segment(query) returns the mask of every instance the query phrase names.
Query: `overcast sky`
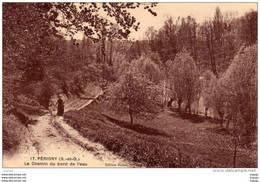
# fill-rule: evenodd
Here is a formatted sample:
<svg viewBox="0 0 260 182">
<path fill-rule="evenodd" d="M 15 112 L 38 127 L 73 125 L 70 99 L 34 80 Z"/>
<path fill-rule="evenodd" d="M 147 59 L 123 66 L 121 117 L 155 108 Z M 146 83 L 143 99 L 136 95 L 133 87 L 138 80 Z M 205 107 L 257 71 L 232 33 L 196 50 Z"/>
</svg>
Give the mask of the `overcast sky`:
<svg viewBox="0 0 260 182">
<path fill-rule="evenodd" d="M 257 3 L 160 3 L 153 9 L 157 14 L 156 18 L 148 12 L 142 9 L 134 10 L 133 14 L 141 24 L 138 32 L 133 31 L 130 36 L 131 38 L 138 39 L 142 39 L 146 30 L 149 26 L 153 26 L 156 30 L 162 27 L 165 19 L 166 19 L 167 15 L 170 15 L 177 18 L 178 16 L 182 17 L 186 17 L 191 14 L 199 23 L 204 21 L 205 19 L 209 17 L 213 18 L 215 12 L 215 8 L 218 6 L 222 13 L 227 12 L 238 12 L 239 16 L 243 15 L 246 12 L 251 9 L 257 10 Z"/>
</svg>

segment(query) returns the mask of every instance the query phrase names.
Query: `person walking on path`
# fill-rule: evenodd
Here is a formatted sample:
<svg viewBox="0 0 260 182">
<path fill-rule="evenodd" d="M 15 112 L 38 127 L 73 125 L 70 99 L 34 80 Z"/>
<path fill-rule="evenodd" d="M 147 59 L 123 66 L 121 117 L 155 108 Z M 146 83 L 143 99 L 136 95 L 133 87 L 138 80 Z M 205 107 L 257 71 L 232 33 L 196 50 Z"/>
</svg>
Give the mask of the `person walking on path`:
<svg viewBox="0 0 260 182">
<path fill-rule="evenodd" d="M 49 107 L 48 107 L 51 117 L 53 114 L 53 107 L 54 105 L 52 101 L 49 102 Z"/>
<path fill-rule="evenodd" d="M 64 112 L 64 101 L 62 100 L 60 95 L 59 94 L 57 104 L 55 105 L 58 105 L 57 114 L 59 116 L 63 116 Z"/>
</svg>

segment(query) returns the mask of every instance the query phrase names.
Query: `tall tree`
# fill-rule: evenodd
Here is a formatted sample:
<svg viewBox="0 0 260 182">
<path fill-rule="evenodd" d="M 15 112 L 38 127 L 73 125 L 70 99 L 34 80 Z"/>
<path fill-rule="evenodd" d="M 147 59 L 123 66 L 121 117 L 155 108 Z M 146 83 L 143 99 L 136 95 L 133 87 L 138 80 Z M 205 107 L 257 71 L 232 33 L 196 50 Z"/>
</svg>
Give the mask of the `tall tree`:
<svg viewBox="0 0 260 182">
<path fill-rule="evenodd" d="M 181 105 L 184 100 L 186 100 L 189 111 L 190 114 L 191 112 L 191 105 L 194 100 L 197 93 L 198 81 L 198 76 L 197 69 L 195 63 L 193 59 L 186 50 L 187 49 L 183 49 L 176 57 L 174 60 L 174 62 L 171 73 L 172 76 L 171 81 L 172 81 L 174 86 L 174 90 L 176 93 L 178 101 L 179 112 L 181 113 Z"/>
<path fill-rule="evenodd" d="M 245 42 L 246 45 L 250 45 L 254 44 L 257 40 L 257 11 L 250 10 L 249 12 L 245 13 L 245 15 L 239 20 L 241 21 L 240 34 L 241 39 Z"/>
<path fill-rule="evenodd" d="M 143 56 L 138 59 L 131 62 L 131 64 L 126 65 L 122 68 L 124 71 L 115 88 L 114 93 L 113 104 L 113 108 L 117 108 L 117 110 L 121 110 L 125 111 L 129 114 L 131 123 L 133 126 L 134 122 L 133 117 L 137 115 L 141 115 L 145 113 L 157 113 L 160 106 L 161 99 L 157 97 L 161 95 L 161 90 L 158 83 L 159 83 L 161 79 L 160 75 L 161 75 L 160 71 L 157 65 L 148 58 Z"/>
<path fill-rule="evenodd" d="M 197 48 L 196 44 L 197 40 L 197 28 L 198 26 L 195 19 L 193 17 L 189 16 L 187 18 L 183 18 L 181 19 L 181 23 L 179 27 L 177 32 L 178 46 L 178 50 L 182 50 L 183 47 L 187 47 L 185 48 L 190 52 L 192 57 L 196 60 L 197 58 Z"/>
<path fill-rule="evenodd" d="M 201 28 L 202 34 L 205 39 L 205 42 L 209 55 L 210 64 L 212 72 L 217 76 L 218 75 L 216 66 L 215 49 L 215 42 L 213 24 L 211 20 L 206 20 L 208 21 L 205 21 Z"/>
</svg>

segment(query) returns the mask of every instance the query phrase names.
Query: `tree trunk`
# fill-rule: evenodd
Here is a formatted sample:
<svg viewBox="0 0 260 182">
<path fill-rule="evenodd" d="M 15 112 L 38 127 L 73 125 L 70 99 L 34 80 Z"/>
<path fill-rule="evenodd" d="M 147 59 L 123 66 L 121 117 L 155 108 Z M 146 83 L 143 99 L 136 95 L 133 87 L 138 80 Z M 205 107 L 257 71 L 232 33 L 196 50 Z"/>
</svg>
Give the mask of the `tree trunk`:
<svg viewBox="0 0 260 182">
<path fill-rule="evenodd" d="M 101 43 L 101 53 L 104 65 L 105 63 L 106 65 L 107 60 L 106 59 L 106 39 L 104 38 L 102 38 Z"/>
<path fill-rule="evenodd" d="M 181 112 L 181 107 L 182 101 L 179 101 L 178 99 L 178 108 L 180 114 Z"/>
<path fill-rule="evenodd" d="M 210 36 L 211 40 L 211 46 L 212 60 L 213 73 L 215 74 L 216 78 L 218 78 L 217 70 L 216 67 L 216 63 L 214 49 L 214 42 L 213 35 L 213 31 L 211 28 L 211 38 Z"/>
<path fill-rule="evenodd" d="M 189 103 L 188 107 L 189 111 L 189 114 L 191 114 L 191 105 Z"/>
<path fill-rule="evenodd" d="M 167 102 L 166 93 L 166 79 L 164 79 L 163 85 L 163 89 L 164 101 L 165 106 Z M 167 106 L 168 108 L 168 105 Z"/>
<path fill-rule="evenodd" d="M 228 128 L 230 122 L 231 121 L 227 120 L 226 128 Z"/>
<path fill-rule="evenodd" d="M 205 111 L 205 117 L 207 117 L 207 113 L 208 109 L 206 106 Z"/>
<path fill-rule="evenodd" d="M 112 66 L 113 65 L 112 61 L 113 49 L 113 41 L 111 38 L 110 43 L 111 43 L 110 48 L 110 52 L 109 65 Z"/>
<path fill-rule="evenodd" d="M 209 53 L 211 65 L 211 69 L 212 71 L 215 75 L 217 78 L 217 73 L 215 60 L 214 55 L 214 45 L 213 32 L 212 27 L 208 27 L 211 29 L 209 31 L 208 29 L 206 36 L 207 40 L 205 41 L 207 41 L 207 45 Z"/>
<path fill-rule="evenodd" d="M 131 125 L 133 125 L 133 115 L 131 111 L 129 111 L 130 117 Z"/>
<path fill-rule="evenodd" d="M 200 94 L 198 94 L 198 97 L 196 101 L 197 105 L 196 103 L 196 113 L 198 116 L 199 110 L 199 104 L 200 98 Z"/>
<path fill-rule="evenodd" d="M 192 35 L 191 30 L 191 29 L 189 26 L 189 39 L 191 52 L 192 57 L 194 57 L 193 46 L 192 37 L 191 33 Z"/>
<path fill-rule="evenodd" d="M 81 46 L 82 50 L 81 48 L 82 56 L 82 60 L 84 63 L 84 57 L 85 43 L 85 37 L 84 35 L 82 42 L 82 48 Z"/>
<path fill-rule="evenodd" d="M 194 58 L 196 63 L 197 61 L 197 54 L 196 41 L 196 28 L 194 25 L 194 38 L 193 36 L 194 40 L 193 43 L 194 41 Z"/>
<path fill-rule="evenodd" d="M 223 120 L 224 114 L 220 113 L 222 114 L 219 113 L 220 118 L 221 122 L 221 128 L 223 128 Z"/>
</svg>

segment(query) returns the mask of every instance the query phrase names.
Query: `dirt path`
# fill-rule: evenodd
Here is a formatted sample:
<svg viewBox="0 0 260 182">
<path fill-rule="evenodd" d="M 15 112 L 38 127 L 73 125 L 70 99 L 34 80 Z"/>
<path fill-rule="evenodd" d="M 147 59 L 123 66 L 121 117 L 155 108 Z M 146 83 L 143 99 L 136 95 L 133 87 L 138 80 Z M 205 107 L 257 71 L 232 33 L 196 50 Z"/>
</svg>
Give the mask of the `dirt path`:
<svg viewBox="0 0 260 182">
<path fill-rule="evenodd" d="M 53 116 L 47 114 L 37 118 L 38 122 L 34 125 L 30 125 L 28 128 L 28 135 L 21 144 L 17 152 L 13 155 L 3 155 L 3 166 L 6 167 L 73 167 L 70 165 L 73 161 L 75 167 L 127 167 L 134 166 L 108 151 L 101 144 L 94 143 L 83 137 L 75 130 L 63 121 L 63 117 Z M 76 99 L 76 100 L 68 102 L 65 108 L 65 111 L 72 110 L 77 110 L 85 107 L 92 102 L 92 100 L 80 99 Z M 55 166 L 50 166 L 51 162 L 55 163 Z"/>
</svg>

